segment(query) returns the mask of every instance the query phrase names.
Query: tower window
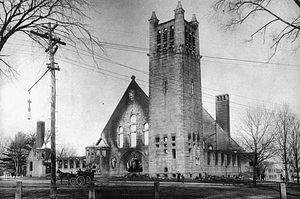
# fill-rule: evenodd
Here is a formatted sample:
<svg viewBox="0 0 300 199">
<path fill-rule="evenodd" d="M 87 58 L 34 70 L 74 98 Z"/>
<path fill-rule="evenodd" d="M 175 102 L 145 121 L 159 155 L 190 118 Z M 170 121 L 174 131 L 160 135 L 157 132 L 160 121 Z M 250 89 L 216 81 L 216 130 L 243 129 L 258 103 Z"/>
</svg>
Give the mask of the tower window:
<svg viewBox="0 0 300 199">
<path fill-rule="evenodd" d="M 156 41 L 157 43 L 157 51 L 160 52 L 161 50 L 161 30 L 158 30 L 157 33 Z"/>
<path fill-rule="evenodd" d="M 174 135 L 172 135 L 172 141 L 176 141 L 176 136 Z"/>
<path fill-rule="evenodd" d="M 168 141 L 168 137 L 165 135 L 163 139 L 164 139 L 164 142 L 167 142 Z"/>
<path fill-rule="evenodd" d="M 176 149 L 172 149 L 172 155 L 173 159 L 176 159 Z"/>
<path fill-rule="evenodd" d="M 211 156 L 210 158 L 211 155 L 209 151 L 207 154 L 207 164 L 210 165 L 210 160 Z"/>
<path fill-rule="evenodd" d="M 188 30 L 186 26 L 185 28 L 185 43 L 187 47 L 188 45 Z"/>
<path fill-rule="evenodd" d="M 156 137 L 155 140 L 158 144 L 160 142 L 160 138 L 158 137 Z"/>
<path fill-rule="evenodd" d="M 169 40 L 170 38 L 170 48 L 173 48 L 174 46 L 174 26 L 170 26 L 170 33 L 169 38 L 170 36 Z"/>
<path fill-rule="evenodd" d="M 200 165 L 200 157 L 196 157 L 196 163 L 195 161 L 196 165 Z"/>
<path fill-rule="evenodd" d="M 168 150 L 166 149 L 164 149 L 164 153 L 167 154 L 168 152 Z"/>
<path fill-rule="evenodd" d="M 192 50 L 195 51 L 196 49 L 196 44 L 195 37 L 195 33 L 192 33 Z"/>
<path fill-rule="evenodd" d="M 168 31 L 167 28 L 164 28 L 163 31 L 163 42 L 166 43 L 167 41 L 167 35 Z"/>
</svg>

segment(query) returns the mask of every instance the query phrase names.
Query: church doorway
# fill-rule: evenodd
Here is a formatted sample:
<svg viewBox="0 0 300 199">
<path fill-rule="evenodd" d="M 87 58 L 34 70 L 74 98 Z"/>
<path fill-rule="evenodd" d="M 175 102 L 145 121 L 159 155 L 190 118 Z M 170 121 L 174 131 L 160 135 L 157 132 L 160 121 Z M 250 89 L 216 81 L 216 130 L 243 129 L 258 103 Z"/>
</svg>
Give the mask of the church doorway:
<svg viewBox="0 0 300 199">
<path fill-rule="evenodd" d="M 142 172 L 143 170 L 143 156 L 140 152 L 134 151 L 129 151 L 124 154 L 121 160 L 124 166 L 124 169 L 128 172 Z"/>
</svg>

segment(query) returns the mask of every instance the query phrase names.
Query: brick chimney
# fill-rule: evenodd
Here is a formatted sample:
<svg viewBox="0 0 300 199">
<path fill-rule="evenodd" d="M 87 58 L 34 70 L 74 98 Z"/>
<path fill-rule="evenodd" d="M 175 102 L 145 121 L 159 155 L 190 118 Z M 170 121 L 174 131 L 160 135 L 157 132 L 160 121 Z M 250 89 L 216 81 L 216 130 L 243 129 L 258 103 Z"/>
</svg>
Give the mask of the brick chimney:
<svg viewBox="0 0 300 199">
<path fill-rule="evenodd" d="M 45 134 L 45 122 L 43 121 L 37 121 L 37 129 L 36 144 L 36 148 L 41 148 L 43 146 Z"/>
<path fill-rule="evenodd" d="M 229 99 L 229 95 L 227 94 L 222 94 L 224 95 L 220 95 L 216 96 L 216 121 L 227 134 L 229 138 L 230 136 L 230 116 Z"/>
</svg>

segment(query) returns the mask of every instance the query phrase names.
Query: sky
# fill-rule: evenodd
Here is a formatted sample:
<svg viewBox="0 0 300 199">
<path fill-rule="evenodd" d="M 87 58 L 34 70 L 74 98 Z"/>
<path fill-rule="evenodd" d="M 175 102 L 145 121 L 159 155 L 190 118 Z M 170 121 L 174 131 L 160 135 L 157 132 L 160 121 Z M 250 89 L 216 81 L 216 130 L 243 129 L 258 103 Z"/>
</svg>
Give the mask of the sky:
<svg viewBox="0 0 300 199">
<path fill-rule="evenodd" d="M 174 18 L 174 11 L 177 5 L 178 0 L 98 0 L 94 8 L 96 12 L 90 12 L 89 30 L 102 41 L 105 52 L 98 50 L 94 59 L 83 49 L 79 49 L 81 56 L 75 53 L 71 43 L 59 48 L 55 56 L 55 61 L 60 66 L 60 71 L 56 72 L 57 81 L 56 116 L 57 147 L 67 145 L 77 148 L 78 155 L 84 155 L 85 147 L 96 144 L 104 127 L 130 82 L 132 74 L 136 76 L 136 81 L 148 96 L 148 74 L 149 60 L 147 55 L 149 46 L 149 20 L 154 10 L 161 23 Z M 264 16 L 257 16 L 247 23 L 228 31 L 222 29 L 219 22 L 214 19 L 211 8 L 212 1 L 182 0 L 182 5 L 185 11 L 185 20 L 190 21 L 194 13 L 199 21 L 199 34 L 201 61 L 203 107 L 215 118 L 215 95 L 227 93 L 230 95 L 230 103 L 231 131 L 233 135 L 236 129 L 241 125 L 240 118 L 248 107 L 252 108 L 258 105 L 265 104 L 270 109 L 287 104 L 293 112 L 300 115 L 300 94 L 299 90 L 300 82 L 300 51 L 294 51 L 295 45 L 285 40 L 268 64 L 262 63 L 269 60 L 272 53 L 269 45 L 271 32 L 264 37 L 260 34 L 251 42 L 246 42 L 259 25 L 265 20 Z M 17 132 L 22 131 L 29 134 L 36 131 L 36 121 L 46 121 L 46 131 L 50 131 L 50 75 L 46 74 L 31 90 L 29 95 L 28 90 L 42 75 L 46 70 L 46 63 L 50 62 L 43 48 L 25 37 L 12 37 L 1 54 L 9 55 L 4 58 L 16 69 L 19 74 L 16 79 L 2 78 L 0 89 L 0 132 L 12 138 Z M 274 9 L 278 8 L 283 17 L 291 17 L 284 15 L 293 13 L 290 9 L 291 5 L 285 4 L 274 4 Z M 28 98 L 31 100 L 31 119 L 27 120 Z"/>
</svg>

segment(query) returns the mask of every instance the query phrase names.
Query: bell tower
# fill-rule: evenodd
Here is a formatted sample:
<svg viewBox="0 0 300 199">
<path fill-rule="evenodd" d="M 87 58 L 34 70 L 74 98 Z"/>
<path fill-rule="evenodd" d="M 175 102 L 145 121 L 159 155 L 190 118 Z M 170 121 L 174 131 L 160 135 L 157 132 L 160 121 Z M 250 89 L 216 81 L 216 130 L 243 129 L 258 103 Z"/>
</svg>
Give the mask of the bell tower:
<svg viewBox="0 0 300 199">
<path fill-rule="evenodd" d="M 149 21 L 150 30 L 149 75 L 149 124 L 150 128 L 149 151 L 149 172 L 151 176 L 171 176 L 179 172 L 185 175 L 198 175 L 202 171 L 203 159 L 203 149 L 202 142 L 203 138 L 202 121 L 202 101 L 199 38 L 198 22 L 195 15 L 192 16 L 192 20 L 189 22 L 184 19 L 184 9 L 179 1 L 175 11 L 175 18 L 166 22 L 160 23 L 154 11 Z"/>
</svg>

